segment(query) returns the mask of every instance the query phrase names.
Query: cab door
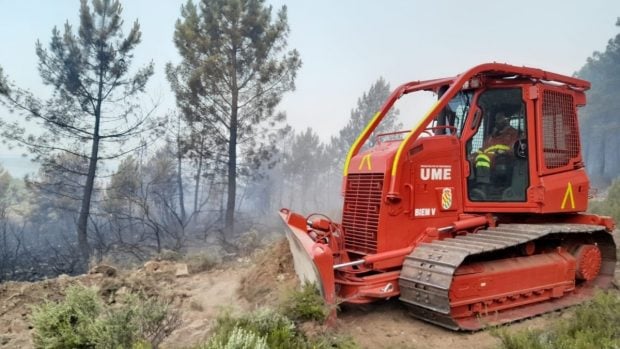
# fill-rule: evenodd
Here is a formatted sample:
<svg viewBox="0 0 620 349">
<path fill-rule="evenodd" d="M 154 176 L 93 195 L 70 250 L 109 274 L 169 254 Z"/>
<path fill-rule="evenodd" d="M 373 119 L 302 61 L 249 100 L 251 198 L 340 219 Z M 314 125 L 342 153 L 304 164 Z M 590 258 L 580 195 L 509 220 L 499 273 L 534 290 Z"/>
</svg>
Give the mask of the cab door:
<svg viewBox="0 0 620 349">
<path fill-rule="evenodd" d="M 496 208 L 522 207 L 527 201 L 527 192 L 530 181 L 530 158 L 528 146 L 528 116 L 532 111 L 532 103 L 524 98 L 524 91 L 522 86 L 515 87 L 489 88 L 482 91 L 476 96 L 474 109 L 463 131 L 462 139 L 465 161 L 465 180 L 466 194 L 465 201 L 469 211 L 489 211 L 489 203 L 497 203 Z"/>
</svg>

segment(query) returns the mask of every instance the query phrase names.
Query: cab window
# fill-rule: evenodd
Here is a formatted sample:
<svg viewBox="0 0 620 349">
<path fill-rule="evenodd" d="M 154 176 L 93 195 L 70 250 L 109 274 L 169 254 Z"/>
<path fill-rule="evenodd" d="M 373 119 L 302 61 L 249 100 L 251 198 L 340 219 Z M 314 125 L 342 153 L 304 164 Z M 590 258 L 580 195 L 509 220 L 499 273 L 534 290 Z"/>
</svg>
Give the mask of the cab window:
<svg viewBox="0 0 620 349">
<path fill-rule="evenodd" d="M 525 105 L 522 99 L 522 90 L 518 88 L 503 88 L 501 89 L 490 89 L 482 93 L 477 100 L 477 106 L 482 115 L 482 119 L 474 135 L 466 143 L 466 153 L 472 170 L 468 179 L 468 196 L 470 201 L 495 202 L 526 201 L 526 190 L 529 184 L 526 144 L 526 124 Z"/>
<path fill-rule="evenodd" d="M 460 136 L 465 119 L 470 109 L 473 93 L 472 91 L 461 91 L 453 97 L 439 114 L 435 121 L 435 125 L 433 128 L 434 134 L 443 134 Z"/>
</svg>

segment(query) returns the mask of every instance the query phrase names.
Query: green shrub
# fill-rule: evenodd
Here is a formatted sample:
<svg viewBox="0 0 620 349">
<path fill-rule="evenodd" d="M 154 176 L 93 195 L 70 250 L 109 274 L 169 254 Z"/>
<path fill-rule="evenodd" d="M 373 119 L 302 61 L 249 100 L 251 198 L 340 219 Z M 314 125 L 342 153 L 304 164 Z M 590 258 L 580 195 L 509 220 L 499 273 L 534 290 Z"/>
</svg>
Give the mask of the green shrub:
<svg viewBox="0 0 620 349">
<path fill-rule="evenodd" d="M 614 292 L 599 292 L 591 302 L 576 307 L 574 314 L 570 319 L 561 320 L 552 326 L 548 331 L 534 330 L 521 331 L 511 335 L 504 330 L 495 331 L 494 333 L 501 341 L 501 348 L 512 349 L 531 348 L 535 349 L 566 348 L 584 349 L 588 348 L 620 348 L 620 300 L 620 296 Z"/>
<path fill-rule="evenodd" d="M 234 327 L 227 337 L 217 336 L 212 339 L 206 347 L 210 349 L 268 349 L 265 338 L 258 335 L 254 332 L 238 327 Z"/>
<path fill-rule="evenodd" d="M 589 211 L 596 214 L 605 215 L 613 217 L 616 222 L 620 222 L 620 179 L 613 182 L 609 189 L 606 199 L 601 201 L 595 201 L 593 200 L 589 202 Z"/>
<path fill-rule="evenodd" d="M 297 290 L 291 291 L 281 305 L 281 312 L 294 321 L 314 321 L 323 322 L 329 314 L 329 310 L 323 298 L 320 294 L 316 285 L 309 283 L 305 283 L 300 291 Z"/>
<path fill-rule="evenodd" d="M 350 337 L 343 337 L 333 333 L 325 333 L 308 338 L 299 332 L 291 320 L 277 312 L 263 309 L 240 317 L 233 317 L 227 313 L 220 316 L 217 320 L 212 336 L 207 343 L 194 349 L 212 349 L 233 348 L 238 349 L 255 348 L 286 349 L 290 348 L 309 349 L 354 349 L 358 347 Z"/>
<path fill-rule="evenodd" d="M 77 286 L 73 286 L 67 290 L 67 294 L 65 300 L 59 303 L 47 302 L 33 310 L 32 318 L 34 330 L 33 336 L 35 347 L 42 348 L 136 348 L 144 349 L 155 347 L 180 324 L 176 313 L 170 311 L 167 304 L 156 299 L 146 299 L 137 295 L 128 295 L 115 307 L 105 306 L 99 298 L 95 290 Z"/>
<path fill-rule="evenodd" d="M 504 329 L 499 330 L 495 329 L 490 332 L 501 340 L 501 344 L 500 348 L 507 349 L 544 349 L 548 347 L 544 344 L 546 338 L 541 330 L 527 330 L 511 334 Z"/>
<path fill-rule="evenodd" d="M 180 319 L 178 313 L 170 309 L 168 303 L 156 298 L 145 298 L 144 296 L 133 294 L 129 294 L 121 302 L 121 306 L 117 308 L 109 310 L 104 318 L 105 322 L 103 328 L 114 329 L 119 323 L 126 328 L 125 343 L 133 343 L 137 341 L 142 341 L 156 347 L 173 331 L 180 326 Z"/>
<path fill-rule="evenodd" d="M 33 336 L 35 347 L 40 348 L 92 348 L 95 343 L 95 334 L 97 330 L 97 319 L 102 309 L 102 304 L 94 290 L 73 286 L 67 290 L 66 299 L 60 303 L 47 302 L 40 306 L 33 309 L 32 320 L 34 329 Z"/>
<path fill-rule="evenodd" d="M 235 318 L 227 314 L 220 316 L 217 320 L 214 334 L 204 349 L 210 349 L 219 348 L 220 345 L 226 345 L 233 332 L 238 329 L 253 333 L 257 336 L 264 339 L 269 348 L 298 348 L 302 342 L 300 337 L 296 332 L 295 327 L 292 321 L 278 313 L 268 310 L 260 310 L 239 318 Z"/>
</svg>

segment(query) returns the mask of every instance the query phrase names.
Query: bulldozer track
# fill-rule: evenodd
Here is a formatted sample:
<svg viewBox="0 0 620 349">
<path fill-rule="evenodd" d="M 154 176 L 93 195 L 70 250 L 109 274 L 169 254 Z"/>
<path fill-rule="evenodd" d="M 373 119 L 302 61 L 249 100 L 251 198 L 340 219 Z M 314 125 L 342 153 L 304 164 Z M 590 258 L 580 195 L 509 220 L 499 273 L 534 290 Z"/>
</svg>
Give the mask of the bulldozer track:
<svg viewBox="0 0 620 349">
<path fill-rule="evenodd" d="M 597 225 L 571 224 L 504 224 L 493 227 L 475 233 L 418 245 L 410 255 L 405 259 L 399 280 L 401 294 L 399 299 L 410 308 L 412 316 L 454 330 L 475 330 L 485 327 L 478 321 L 478 325 L 466 326 L 451 317 L 450 288 L 455 272 L 467 259 L 518 246 L 530 241 L 551 237 L 570 238 L 585 234 L 595 238 L 603 255 L 603 262 L 599 278 L 609 276 L 613 277 L 615 265 L 615 248 L 611 235 L 606 233 L 602 227 Z M 538 307 L 536 314 L 562 308 L 577 303 L 567 300 L 558 302 L 556 307 L 541 307 L 534 304 L 530 308 Z M 511 315 L 510 320 L 504 320 L 499 322 L 509 322 L 533 316 L 531 311 L 518 313 Z M 596 239 L 595 233 L 604 233 L 598 237 L 609 235 L 609 239 L 603 238 Z"/>
</svg>

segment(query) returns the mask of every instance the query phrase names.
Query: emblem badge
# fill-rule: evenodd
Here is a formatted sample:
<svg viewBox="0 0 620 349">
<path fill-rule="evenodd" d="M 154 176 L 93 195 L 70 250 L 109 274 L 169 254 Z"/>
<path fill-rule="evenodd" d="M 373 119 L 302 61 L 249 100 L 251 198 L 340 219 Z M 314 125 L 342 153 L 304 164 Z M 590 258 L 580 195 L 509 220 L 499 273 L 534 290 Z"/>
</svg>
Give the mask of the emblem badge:
<svg viewBox="0 0 620 349">
<path fill-rule="evenodd" d="M 442 192 L 442 197 L 441 195 L 442 201 L 442 207 L 445 211 L 446 210 L 450 209 L 452 205 L 452 189 L 450 188 L 444 188 Z"/>
</svg>

